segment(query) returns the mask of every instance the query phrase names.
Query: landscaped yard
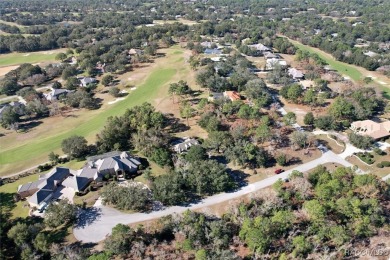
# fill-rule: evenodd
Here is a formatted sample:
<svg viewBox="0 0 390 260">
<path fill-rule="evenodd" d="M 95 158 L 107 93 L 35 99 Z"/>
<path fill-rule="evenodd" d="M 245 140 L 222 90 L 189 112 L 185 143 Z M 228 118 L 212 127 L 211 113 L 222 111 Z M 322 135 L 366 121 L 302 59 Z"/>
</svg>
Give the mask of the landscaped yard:
<svg viewBox="0 0 390 260">
<path fill-rule="evenodd" d="M 28 217 L 29 208 L 26 201 L 20 201 L 16 203 L 14 202 L 13 197 L 16 192 L 19 185 L 29 182 L 38 180 L 38 175 L 34 174 L 26 177 L 21 178 L 13 183 L 7 184 L 0 186 L 0 210 L 5 213 L 10 212 L 12 218 L 24 217 Z"/>
<path fill-rule="evenodd" d="M 183 52 L 178 50 L 177 46 L 166 51 L 168 55 L 156 61 L 160 64 L 154 67 L 149 73 L 145 81 L 129 94 L 124 100 L 95 111 L 87 111 L 83 110 L 79 111 L 75 117 L 65 118 L 50 118 L 47 120 L 57 120 L 55 124 L 46 125 L 50 130 L 43 128 L 42 132 L 36 133 L 34 128 L 30 133 L 22 134 L 12 134 L 1 137 L 2 147 L 0 154 L 0 176 L 16 172 L 43 162 L 47 161 L 47 156 L 51 151 L 60 152 L 60 145 L 62 140 L 73 135 L 80 135 L 85 137 L 92 142 L 96 135 L 104 125 L 108 117 L 115 116 L 123 114 L 126 109 L 144 102 L 152 102 L 163 95 L 167 93 L 168 86 L 168 82 L 175 80 L 185 79 L 189 69 L 188 66 L 184 66 Z"/>
<path fill-rule="evenodd" d="M 339 154 L 343 152 L 345 148 L 344 146 L 340 146 L 335 140 L 330 138 L 326 135 L 316 135 L 316 138 L 325 143 L 322 143 L 329 149 L 333 151 L 334 153 Z"/>
</svg>

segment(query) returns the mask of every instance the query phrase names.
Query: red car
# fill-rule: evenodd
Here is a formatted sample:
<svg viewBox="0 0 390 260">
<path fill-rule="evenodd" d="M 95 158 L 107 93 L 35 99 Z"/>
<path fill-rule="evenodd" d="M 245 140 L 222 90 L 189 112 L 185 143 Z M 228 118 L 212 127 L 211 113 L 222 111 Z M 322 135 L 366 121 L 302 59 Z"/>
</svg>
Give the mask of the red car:
<svg viewBox="0 0 390 260">
<path fill-rule="evenodd" d="M 276 169 L 275 172 L 275 174 L 279 174 L 285 171 L 282 169 Z"/>
</svg>

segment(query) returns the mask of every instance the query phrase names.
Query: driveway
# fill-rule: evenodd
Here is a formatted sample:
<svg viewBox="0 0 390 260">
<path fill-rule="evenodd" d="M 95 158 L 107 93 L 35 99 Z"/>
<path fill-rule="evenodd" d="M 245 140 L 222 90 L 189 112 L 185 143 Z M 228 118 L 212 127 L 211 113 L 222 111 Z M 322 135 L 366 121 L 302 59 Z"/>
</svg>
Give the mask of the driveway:
<svg viewBox="0 0 390 260">
<path fill-rule="evenodd" d="M 298 166 L 295 168 L 255 183 L 250 184 L 236 191 L 228 193 L 223 193 L 208 197 L 200 202 L 189 206 L 177 206 L 169 207 L 159 211 L 155 211 L 148 213 L 142 213 L 126 214 L 112 208 L 108 207 L 102 205 L 100 200 L 97 201 L 94 208 L 83 212 L 80 216 L 80 222 L 78 226 L 74 228 L 73 232 L 76 238 L 77 239 L 85 243 L 95 243 L 105 239 L 110 233 L 113 227 L 119 223 L 126 224 L 132 224 L 159 218 L 176 213 L 182 213 L 188 209 L 193 210 L 211 206 L 223 202 L 234 199 L 270 186 L 279 179 L 286 179 L 293 170 L 297 170 L 303 172 L 313 169 L 319 165 L 331 162 L 340 164 L 346 167 L 350 167 L 354 166 L 331 151 L 327 151 L 319 158 Z"/>
</svg>

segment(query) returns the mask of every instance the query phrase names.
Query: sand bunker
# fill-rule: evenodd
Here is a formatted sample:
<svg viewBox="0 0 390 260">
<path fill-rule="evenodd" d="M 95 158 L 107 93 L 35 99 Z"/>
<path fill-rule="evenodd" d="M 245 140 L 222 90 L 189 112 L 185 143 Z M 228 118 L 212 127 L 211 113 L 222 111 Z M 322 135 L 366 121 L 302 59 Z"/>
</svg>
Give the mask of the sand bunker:
<svg viewBox="0 0 390 260">
<path fill-rule="evenodd" d="M 118 98 L 113 101 L 108 102 L 109 105 L 110 103 L 110 105 L 123 100 L 126 98 Z"/>
</svg>

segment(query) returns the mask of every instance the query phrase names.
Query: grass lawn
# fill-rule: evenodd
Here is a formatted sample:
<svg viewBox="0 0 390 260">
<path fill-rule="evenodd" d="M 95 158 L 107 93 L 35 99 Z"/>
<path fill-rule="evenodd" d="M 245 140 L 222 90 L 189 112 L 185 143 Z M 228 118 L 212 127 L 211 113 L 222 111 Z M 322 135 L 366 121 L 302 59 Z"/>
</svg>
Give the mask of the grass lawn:
<svg viewBox="0 0 390 260">
<path fill-rule="evenodd" d="M 57 50 L 44 51 L 39 52 L 21 53 L 14 53 L 4 54 L 0 55 L 0 67 L 10 66 L 15 65 L 17 65 L 25 63 L 37 63 L 49 61 L 54 61 L 57 54 L 58 53 L 64 51 L 64 49 L 59 49 Z"/>
<path fill-rule="evenodd" d="M 158 67 L 151 72 L 146 80 L 143 84 L 139 86 L 127 96 L 125 100 L 111 105 L 104 110 L 94 114 L 90 117 L 83 117 L 83 121 L 73 128 L 64 124 L 60 130 L 46 135 L 28 139 L 21 143 L 17 142 L 11 147 L 4 149 L 0 152 L 0 177 L 29 167 L 47 160 L 47 155 L 52 151 L 59 152 L 61 141 L 73 135 L 81 135 L 92 141 L 94 137 L 104 125 L 108 117 L 113 116 L 122 115 L 126 109 L 146 102 L 152 102 L 160 93 L 162 87 L 166 85 L 176 75 L 178 66 L 176 63 L 177 56 L 172 55 L 171 63 L 167 62 L 164 67 Z"/>
<path fill-rule="evenodd" d="M 0 186 L 0 210 L 5 213 L 8 212 L 10 213 L 12 220 L 19 217 L 24 218 L 28 216 L 29 208 L 26 201 L 20 201 L 16 203 L 13 200 L 13 196 L 16 192 L 19 185 L 29 182 L 38 180 L 38 175 L 34 174 L 20 179 L 12 183 Z"/>
</svg>

